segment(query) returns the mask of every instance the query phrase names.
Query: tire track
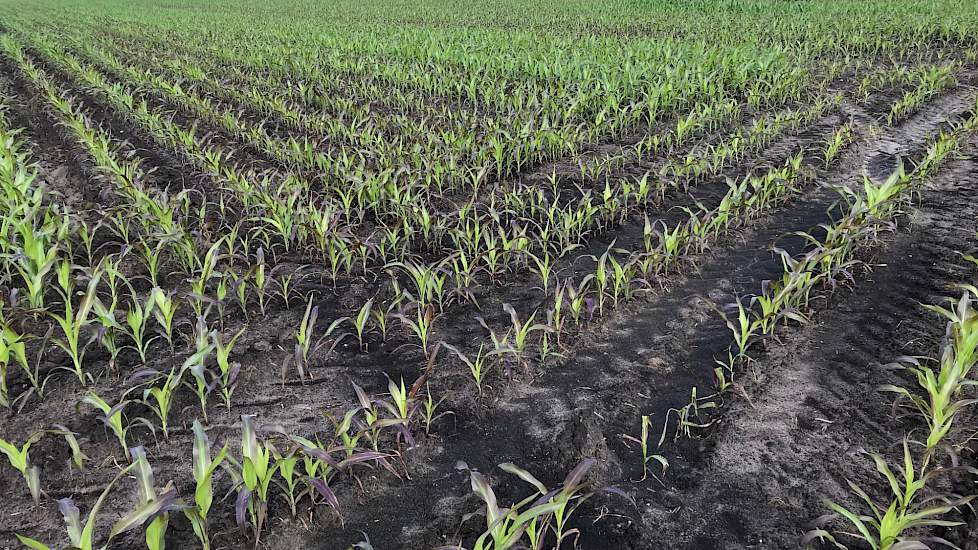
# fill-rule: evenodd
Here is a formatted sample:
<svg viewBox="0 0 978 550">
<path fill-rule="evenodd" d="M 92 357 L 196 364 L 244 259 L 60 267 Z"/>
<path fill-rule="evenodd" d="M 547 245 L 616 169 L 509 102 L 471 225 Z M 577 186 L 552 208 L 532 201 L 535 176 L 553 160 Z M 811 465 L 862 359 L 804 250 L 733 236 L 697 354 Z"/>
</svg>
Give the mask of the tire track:
<svg viewBox="0 0 978 550">
<path fill-rule="evenodd" d="M 918 212 L 912 216 L 909 231 L 900 232 L 874 262 L 877 267 L 858 283 L 854 292 L 844 292 L 830 299 L 832 308 L 819 315 L 817 323 L 800 330 L 760 360 L 759 368 L 764 374 L 751 408 L 742 403 L 735 404 L 708 460 L 688 475 L 697 480 L 694 490 L 682 493 L 682 504 L 677 511 L 657 507 L 642 514 L 643 529 L 653 539 L 674 541 L 673 548 L 795 548 L 807 524 L 824 511 L 820 498 L 828 497 L 848 505 L 855 504 L 844 480 L 848 478 L 867 489 L 883 490 L 870 460 L 857 454 L 859 448 L 893 455 L 900 435 L 915 426 L 917 421 L 893 419 L 888 397 L 875 391 L 879 385 L 892 381 L 894 374 L 879 366 L 903 354 L 934 354 L 943 332 L 944 321 L 920 307 L 921 303 L 938 303 L 953 292 L 951 284 L 974 279 L 974 272 L 955 252 L 974 248 L 978 206 L 966 201 L 978 191 L 978 164 L 973 160 L 956 160 L 928 186 Z"/>
</svg>

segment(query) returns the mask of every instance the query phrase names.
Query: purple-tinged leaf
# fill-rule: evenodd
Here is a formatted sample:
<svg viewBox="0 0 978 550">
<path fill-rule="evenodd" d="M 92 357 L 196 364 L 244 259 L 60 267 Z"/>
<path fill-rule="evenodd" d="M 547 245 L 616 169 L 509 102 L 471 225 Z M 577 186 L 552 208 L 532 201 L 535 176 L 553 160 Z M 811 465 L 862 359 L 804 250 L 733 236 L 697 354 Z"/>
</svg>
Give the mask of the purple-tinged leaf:
<svg viewBox="0 0 978 550">
<path fill-rule="evenodd" d="M 339 513 L 339 503 L 335 494 L 324 480 L 317 478 L 311 480 L 312 485 L 324 498 L 327 504 L 328 505 Z"/>
<path fill-rule="evenodd" d="M 246 525 L 246 514 L 252 491 L 243 487 L 238 494 L 235 505 L 235 514 L 236 522 L 239 527 Z"/>
<path fill-rule="evenodd" d="M 353 386 L 361 406 L 364 409 L 370 409 L 372 405 L 372 401 L 361 387 L 355 383 L 351 382 Z"/>
<path fill-rule="evenodd" d="M 581 481 L 587 473 L 597 462 L 595 458 L 586 458 L 579 463 L 566 477 L 564 483 L 564 492 L 571 492 L 578 487 Z"/>
<path fill-rule="evenodd" d="M 145 380 L 150 380 L 162 376 L 162 373 L 158 370 L 146 367 L 137 370 L 123 383 L 127 386 L 135 385 Z"/>
<path fill-rule="evenodd" d="M 58 507 L 66 524 L 70 543 L 76 546 L 80 545 L 82 526 L 80 522 L 80 512 L 71 498 L 63 498 L 58 500 Z"/>
<path fill-rule="evenodd" d="M 372 451 L 365 452 L 357 453 L 342 461 L 338 464 L 337 468 L 342 469 L 348 466 L 359 463 L 371 461 L 380 461 L 393 455 Z"/>
<path fill-rule="evenodd" d="M 141 505 L 114 524 L 110 533 L 109 538 L 113 538 L 120 534 L 128 531 L 152 521 L 162 514 L 181 509 L 185 506 L 177 499 L 178 495 L 175 488 L 171 487 L 158 497 Z"/>
</svg>

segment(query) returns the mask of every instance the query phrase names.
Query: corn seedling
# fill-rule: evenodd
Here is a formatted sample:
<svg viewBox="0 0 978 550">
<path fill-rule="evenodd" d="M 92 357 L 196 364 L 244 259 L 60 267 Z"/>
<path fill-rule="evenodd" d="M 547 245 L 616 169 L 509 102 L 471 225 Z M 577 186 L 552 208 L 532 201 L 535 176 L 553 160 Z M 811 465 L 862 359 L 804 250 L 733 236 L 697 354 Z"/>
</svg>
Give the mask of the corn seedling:
<svg viewBox="0 0 978 550">
<path fill-rule="evenodd" d="M 925 546 L 921 540 L 910 536 L 908 532 L 919 527 L 930 526 L 953 527 L 961 523 L 938 519 L 958 506 L 967 504 L 972 498 L 944 499 L 932 504 L 933 499 L 921 499 L 921 493 L 929 480 L 942 471 L 933 469 L 920 477 L 911 456 L 908 441 L 903 442 L 903 464 L 895 473 L 880 455 L 870 455 L 876 465 L 877 470 L 888 482 L 892 499 L 889 504 L 876 504 L 863 489 L 850 481 L 849 486 L 852 491 L 870 511 L 871 515 L 855 512 L 831 501 L 824 502 L 833 513 L 818 519 L 822 524 L 840 515 L 857 531 L 846 535 L 861 540 L 874 550 L 891 550 L 899 548 L 920 548 Z M 829 532 L 820 528 L 807 532 L 801 544 L 807 544 L 816 539 L 829 542 L 839 548 L 846 548 Z"/>
<path fill-rule="evenodd" d="M 352 320 L 352 321 L 361 350 L 366 352 L 366 345 L 364 340 L 364 336 L 366 332 L 366 326 L 369 319 L 374 300 L 372 297 L 360 308 L 356 316 Z"/>
<path fill-rule="evenodd" d="M 333 321 L 319 340 L 314 343 L 313 338 L 313 331 L 318 318 L 319 306 L 313 306 L 313 297 L 310 296 L 302 319 L 295 333 L 295 345 L 293 358 L 301 380 L 305 378 L 305 373 L 308 369 L 311 356 L 320 349 L 324 342 L 342 322 L 347 321 L 348 317 L 342 317 Z M 344 333 L 335 338 L 329 350 L 330 353 L 348 334 Z"/>
<path fill-rule="evenodd" d="M 425 399 L 423 403 L 422 416 L 422 420 L 425 427 L 425 434 L 429 436 L 432 425 L 437 420 L 450 414 L 455 415 L 452 411 L 437 412 L 439 407 L 448 397 L 444 396 L 436 402 L 433 398 L 430 389 L 426 384 Z"/>
<path fill-rule="evenodd" d="M 192 304 L 196 316 L 203 316 L 203 299 L 207 294 L 207 287 L 211 279 L 217 276 L 217 268 L 218 262 L 224 257 L 219 253 L 224 244 L 226 237 L 222 237 L 212 244 L 204 255 L 203 260 L 197 260 L 199 268 L 195 277 L 191 279 L 190 284 L 193 299 Z"/>
<path fill-rule="evenodd" d="M 127 443 L 127 435 L 129 427 L 124 418 L 123 413 L 124 409 L 130 402 L 127 400 L 122 400 L 114 406 L 110 406 L 99 396 L 94 391 L 90 391 L 83 399 L 83 402 L 92 405 L 102 413 L 99 418 L 112 432 L 123 449 L 127 459 L 130 459 L 129 450 Z"/>
<path fill-rule="evenodd" d="M 237 523 L 240 527 L 249 522 L 258 540 L 267 517 L 268 489 L 279 465 L 272 460 L 274 447 L 266 442 L 259 440 L 255 432 L 252 415 L 242 415 L 242 445 L 241 449 L 242 459 L 240 465 L 235 464 L 235 469 L 231 471 L 239 480 L 238 493 L 235 506 Z"/>
<path fill-rule="evenodd" d="M 542 550 L 549 534 L 553 535 L 556 549 L 560 549 L 565 539 L 577 534 L 576 530 L 567 528 L 568 521 L 581 504 L 591 497 L 594 493 L 582 493 L 583 478 L 595 463 L 595 459 L 585 459 L 570 472 L 559 489 L 550 490 L 529 472 L 511 463 L 499 464 L 500 469 L 514 475 L 534 488 L 537 492 L 507 508 L 499 507 L 496 495 L 485 477 L 475 470 L 469 470 L 472 489 L 483 501 L 487 529 L 475 541 L 472 550 L 506 550 L 518 547 L 525 547 L 535 550 Z M 439 547 L 439 550 L 465 550 L 461 545 Z M 469 469 L 463 462 L 456 467 L 463 469 Z M 530 545 L 525 546 L 524 537 Z"/>
<path fill-rule="evenodd" d="M 83 366 L 83 360 L 89 342 L 82 342 L 82 332 L 91 322 L 90 315 L 97 297 L 97 287 L 102 270 L 96 268 L 90 279 L 85 293 L 77 309 L 72 305 L 73 285 L 71 281 L 71 266 L 66 260 L 59 265 L 58 274 L 58 280 L 63 299 L 64 315 L 49 313 L 61 330 L 63 337 L 54 341 L 55 345 L 62 349 L 70 358 L 72 365 L 71 369 L 83 386 L 93 380 L 90 374 L 85 373 Z"/>
<path fill-rule="evenodd" d="M 827 143 L 823 156 L 824 166 L 827 167 L 834 161 L 842 150 L 854 141 L 855 137 L 851 124 L 845 124 L 837 129 Z"/>
<path fill-rule="evenodd" d="M 220 375 L 220 382 L 221 394 L 228 412 L 230 413 L 231 407 L 232 395 L 236 386 L 238 377 L 241 367 L 240 363 L 236 362 L 231 362 L 230 356 L 237 341 L 244 333 L 247 327 L 241 329 L 236 333 L 225 343 L 221 335 L 216 332 L 212 333 L 212 337 L 214 346 L 216 359 Z"/>
<path fill-rule="evenodd" d="M 715 310 L 719 313 L 733 336 L 737 352 L 736 359 L 748 358 L 746 353 L 762 326 L 762 324 L 753 318 L 749 307 L 745 306 L 738 295 L 735 302 L 728 307 L 736 307 L 736 318 L 732 318 L 724 311 L 718 307 L 713 306 Z"/>
<path fill-rule="evenodd" d="M 192 429 L 194 434 L 193 463 L 192 471 L 195 485 L 193 505 L 183 509 L 184 513 L 190 522 L 195 534 L 205 550 L 210 550 L 210 536 L 208 530 L 208 517 L 214 498 L 213 487 L 214 475 L 217 469 L 223 462 L 227 455 L 227 443 L 222 447 L 215 457 L 211 459 L 211 448 L 209 440 L 201 424 L 195 420 Z"/>
<path fill-rule="evenodd" d="M 9 464 L 17 470 L 23 478 L 35 503 L 39 503 L 41 491 L 40 484 L 40 472 L 36 465 L 31 464 L 29 454 L 29 450 L 32 444 L 36 442 L 43 436 L 43 432 L 36 432 L 27 438 L 23 445 L 19 447 L 7 441 L 0 439 L 0 452 L 6 455 Z"/>
<path fill-rule="evenodd" d="M 0 326 L 0 406 L 9 407 L 10 403 L 7 382 L 8 367 L 15 363 L 25 372 L 32 386 L 43 396 L 39 382 L 30 367 L 26 355 L 26 350 L 23 337 L 7 326 Z"/>
<path fill-rule="evenodd" d="M 156 304 L 156 300 L 152 296 L 148 297 L 141 305 L 133 290 L 126 316 L 126 326 L 128 335 L 133 342 L 132 347 L 139 355 L 141 361 L 144 365 L 147 360 L 148 349 L 150 345 L 156 337 L 147 337 L 147 330 L 153 310 Z"/>
<path fill-rule="evenodd" d="M 513 355 L 518 362 L 523 363 L 525 356 L 525 352 L 531 335 L 536 332 L 541 332 L 548 333 L 553 332 L 552 327 L 539 323 L 533 323 L 537 312 L 532 313 L 524 322 L 520 320 L 514 308 L 509 304 L 503 304 L 503 309 L 510 315 L 511 326 L 503 340 L 511 341 L 510 345 L 502 347 L 497 346 L 496 350 L 491 351 L 488 355 L 503 353 L 509 353 Z"/>
<path fill-rule="evenodd" d="M 169 344 L 171 349 L 173 349 L 173 321 L 179 305 L 179 300 L 175 298 L 173 292 L 167 293 L 158 287 L 154 287 L 149 298 L 153 303 L 152 311 L 158 323 L 163 331 L 163 335 Z"/>
<path fill-rule="evenodd" d="M 415 310 L 415 315 L 413 319 L 402 313 L 391 315 L 401 321 L 402 325 L 411 330 L 418 339 L 420 348 L 421 348 L 426 358 L 431 356 L 431 351 L 429 345 L 430 338 L 434 323 L 437 317 L 434 310 L 433 306 L 416 303 L 413 306 Z"/>
<path fill-rule="evenodd" d="M 195 350 L 183 363 L 180 369 L 180 379 L 188 371 L 193 379 L 192 385 L 189 380 L 184 382 L 196 393 L 204 419 L 207 423 L 207 399 L 219 381 L 218 377 L 207 368 L 208 359 L 215 349 L 215 333 L 208 331 L 203 317 L 199 317 L 194 331 L 195 335 Z"/>
<path fill-rule="evenodd" d="M 649 463 L 653 461 L 657 462 L 661 467 L 661 475 L 664 476 L 669 464 L 668 460 L 662 455 L 651 452 L 650 443 L 650 430 L 652 426 L 651 416 L 646 415 L 641 416 L 641 429 L 639 439 L 623 433 L 623 437 L 627 440 L 639 444 L 642 452 L 643 475 L 640 481 L 644 481 L 649 476 Z M 665 439 L 666 427 L 664 424 L 662 433 L 656 446 L 660 448 Z M 657 479 L 656 474 L 651 474 Z"/>
<path fill-rule="evenodd" d="M 58 508 L 63 517 L 67 527 L 67 531 L 70 547 L 80 550 L 95 550 L 94 531 L 100 512 L 113 488 L 124 475 L 134 468 L 136 464 L 131 464 L 118 473 L 103 490 L 90 511 L 83 525 L 81 521 L 79 509 L 69 497 L 58 500 Z M 17 539 L 26 546 L 34 550 L 53 550 L 49 546 L 34 539 L 18 534 Z M 108 548 L 108 540 L 101 549 Z"/>
<path fill-rule="evenodd" d="M 486 357 L 484 353 L 485 345 L 480 345 L 479 350 L 474 359 L 471 359 L 463 353 L 455 346 L 442 342 L 441 345 L 453 353 L 466 365 L 481 397 L 483 389 L 483 383 L 486 367 L 485 361 Z"/>
<path fill-rule="evenodd" d="M 110 539 L 145 524 L 145 542 L 148 550 L 165 550 L 165 537 L 169 522 L 169 513 L 184 506 L 177 498 L 177 492 L 171 481 L 166 485 L 160 494 L 156 492 L 153 472 L 142 447 L 131 448 L 132 463 L 138 487 L 136 508 L 124 516 L 114 524 L 109 535 Z"/>
</svg>

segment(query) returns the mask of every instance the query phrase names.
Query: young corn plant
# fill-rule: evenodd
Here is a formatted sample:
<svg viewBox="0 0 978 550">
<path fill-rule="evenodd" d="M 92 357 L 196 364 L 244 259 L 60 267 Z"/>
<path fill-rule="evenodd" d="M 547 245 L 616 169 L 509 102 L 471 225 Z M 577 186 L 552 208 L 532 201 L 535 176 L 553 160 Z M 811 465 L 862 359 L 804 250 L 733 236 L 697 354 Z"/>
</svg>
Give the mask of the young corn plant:
<svg viewBox="0 0 978 550">
<path fill-rule="evenodd" d="M 701 419 L 701 410 L 714 409 L 719 406 L 715 399 L 715 395 L 700 397 L 698 395 L 698 388 L 694 386 L 691 390 L 690 402 L 685 406 L 678 408 L 671 408 L 667 413 L 675 413 L 677 420 L 677 426 L 674 437 L 676 441 L 681 436 L 687 438 L 693 438 L 693 430 L 698 429 L 706 429 L 713 425 L 716 421 L 716 419 L 705 421 Z"/>
<path fill-rule="evenodd" d="M 177 391 L 181 384 L 183 371 L 174 368 L 169 371 L 165 378 L 159 373 L 147 369 L 146 374 L 152 375 L 155 373 L 157 379 L 162 379 L 162 383 L 158 386 L 151 386 L 143 391 L 143 403 L 156 415 L 165 438 L 169 439 L 169 415 Z"/>
<path fill-rule="evenodd" d="M 736 318 L 732 318 L 721 308 L 713 306 L 716 311 L 720 314 L 733 336 L 737 352 L 735 359 L 741 360 L 742 359 L 746 360 L 750 357 L 746 353 L 750 346 L 756 339 L 758 333 L 762 326 L 762 323 L 755 319 L 749 307 L 745 306 L 739 295 L 730 307 L 736 307 Z"/>
<path fill-rule="evenodd" d="M 964 285 L 961 298 L 957 300 L 948 298 L 951 307 L 947 308 L 935 305 L 925 305 L 927 309 L 948 319 L 947 339 L 949 344 L 944 349 L 953 351 L 953 362 L 950 366 L 953 370 L 947 372 L 948 376 L 953 376 L 960 379 L 968 378 L 972 369 L 978 360 L 978 311 L 974 306 L 978 296 L 978 288 L 971 285 Z"/>
<path fill-rule="evenodd" d="M 91 340 L 87 342 L 82 342 L 82 333 L 92 321 L 90 317 L 94 304 L 97 299 L 97 288 L 102 269 L 97 268 L 93 271 L 86 290 L 77 309 L 71 304 L 74 290 L 71 272 L 71 265 L 66 261 L 62 261 L 59 267 L 57 275 L 64 306 L 64 315 L 49 313 L 61 330 L 63 337 L 54 340 L 55 345 L 62 349 L 70 358 L 72 365 L 71 370 L 76 376 L 82 385 L 86 386 L 94 380 L 92 376 L 84 371 L 83 362 L 87 347 Z"/>
<path fill-rule="evenodd" d="M 898 207 L 897 201 L 903 194 L 910 182 L 901 162 L 897 170 L 881 183 L 874 183 L 868 177 L 864 177 L 864 185 L 865 203 L 869 212 L 877 219 L 891 219 Z"/>
<path fill-rule="evenodd" d="M 828 141 L 823 156 L 824 165 L 827 169 L 837 157 L 842 150 L 854 141 L 855 137 L 851 124 L 845 124 L 836 130 Z"/>
<path fill-rule="evenodd" d="M 137 506 L 113 525 L 109 536 L 109 540 L 145 524 L 145 542 L 148 550 L 165 550 L 165 537 L 169 522 L 169 512 L 183 508 L 183 503 L 178 500 L 178 493 L 171 480 L 165 487 L 160 494 L 156 493 L 154 474 L 142 447 L 134 447 L 130 452 L 138 488 L 137 495 Z"/>
<path fill-rule="evenodd" d="M 238 275 L 233 268 L 229 267 L 225 272 L 225 277 L 229 280 L 229 284 L 234 295 L 237 300 L 240 309 L 246 320 L 249 320 L 248 309 L 248 279 L 247 275 Z"/>
<path fill-rule="evenodd" d="M 156 338 L 155 336 L 147 337 L 147 330 L 153 310 L 156 304 L 156 300 L 149 296 L 141 305 L 134 290 L 130 298 L 130 303 L 126 315 L 126 327 L 128 335 L 132 341 L 132 349 L 137 352 L 142 363 L 146 364 L 148 350 L 150 345 Z"/>
<path fill-rule="evenodd" d="M 110 406 L 99 396 L 94 391 L 90 391 L 83 399 L 83 403 L 90 404 L 103 413 L 99 418 L 112 432 L 123 449 L 127 460 L 131 460 L 127 443 L 127 437 L 129 426 L 125 421 L 123 414 L 124 408 L 131 402 L 124 399 L 114 406 Z"/>
<path fill-rule="evenodd" d="M 955 420 L 963 409 L 978 403 L 978 399 L 959 397 L 960 390 L 967 385 L 976 385 L 975 381 L 963 380 L 954 372 L 953 361 L 953 352 L 948 351 L 940 362 L 940 368 L 937 373 L 931 368 L 920 363 L 915 357 L 904 357 L 890 365 L 909 370 L 916 376 L 920 388 L 924 390 L 925 396 L 920 396 L 906 388 L 894 385 L 883 385 L 881 391 L 891 392 L 908 401 L 915 410 L 927 423 L 928 433 L 925 444 L 928 452 L 933 452 L 950 431 Z"/>
<path fill-rule="evenodd" d="M 210 281 L 218 275 L 217 268 L 218 264 L 223 257 L 220 253 L 221 249 L 224 244 L 227 237 L 225 235 L 213 243 L 204 255 L 203 260 L 198 260 L 199 266 L 196 276 L 190 280 L 190 284 L 193 298 L 192 305 L 195 315 L 199 317 L 203 315 L 204 297 L 207 296 L 207 287 Z"/>
<path fill-rule="evenodd" d="M 182 511 L 190 522 L 195 534 L 205 550 L 210 550 L 210 537 L 208 529 L 208 516 L 214 500 L 214 494 L 213 483 L 216 470 L 224 461 L 227 456 L 227 444 L 224 445 L 212 460 L 211 455 L 211 447 L 209 439 L 200 422 L 195 420 L 192 429 L 194 434 L 193 463 L 192 471 L 195 484 L 193 506 L 189 506 Z"/>
<path fill-rule="evenodd" d="M 179 304 L 179 299 L 175 297 L 175 292 L 166 293 L 160 287 L 154 287 L 151 292 L 149 300 L 153 302 L 152 311 L 159 325 L 163 332 L 163 336 L 170 346 L 171 352 L 173 349 L 173 323 Z"/>
<path fill-rule="evenodd" d="M 593 274 L 588 274 L 576 288 L 568 282 L 563 287 L 566 291 L 565 301 L 575 322 L 575 325 L 580 326 L 584 318 L 584 313 L 588 313 L 588 320 L 592 315 L 595 307 L 595 303 L 593 299 L 589 297 L 590 283 L 593 279 Z"/>
<path fill-rule="evenodd" d="M 429 388 L 426 383 L 425 390 L 425 398 L 421 412 L 422 417 L 422 421 L 425 427 L 425 434 L 429 435 L 434 422 L 443 417 L 450 415 L 454 416 L 454 412 L 450 411 L 438 412 L 438 409 L 448 396 L 444 396 L 437 401 L 435 401 Z"/>
<path fill-rule="evenodd" d="M 357 339 L 360 345 L 361 351 L 366 351 L 366 343 L 364 339 L 366 332 L 366 326 L 370 318 L 371 308 L 372 308 L 374 299 L 372 297 L 360 308 L 356 316 L 351 321 L 356 332 Z"/>
<path fill-rule="evenodd" d="M 208 331 L 204 317 L 198 317 L 197 323 L 194 330 L 194 336 L 195 350 L 190 356 L 186 358 L 180 369 L 180 376 L 182 380 L 184 373 L 189 372 L 193 380 L 192 385 L 190 381 L 185 382 L 194 392 L 197 396 L 205 423 L 208 422 L 207 407 L 207 401 L 216 384 L 215 375 L 207 367 L 208 360 L 216 347 L 214 333 Z"/>
<path fill-rule="evenodd" d="M 356 430 L 351 430 L 346 417 L 340 426 L 346 428 L 341 432 L 337 431 L 343 444 L 343 450 L 351 457 L 357 449 L 356 445 L 361 437 L 367 437 L 374 451 L 379 453 L 380 443 L 380 434 L 384 424 L 381 417 L 381 411 L 376 404 L 377 400 L 370 398 L 358 384 L 352 383 L 359 402 L 359 409 L 351 411 L 355 414 L 362 411 L 364 417 L 363 422 L 366 426 L 361 426 Z M 350 416 L 349 420 L 352 421 L 354 417 Z"/>
<path fill-rule="evenodd" d="M 272 270 L 271 277 L 274 281 L 277 287 L 277 293 L 287 309 L 291 308 L 290 303 L 291 297 L 294 289 L 293 284 L 297 274 L 301 271 L 301 267 L 289 273 L 279 273 L 281 265 Z"/>
<path fill-rule="evenodd" d="M 252 527 L 256 540 L 259 540 L 264 525 L 267 518 L 268 490 L 278 467 L 272 459 L 274 452 L 272 445 L 258 439 L 253 423 L 254 415 L 242 415 L 242 459 L 240 465 L 228 457 L 234 468 L 229 470 L 236 479 L 238 494 L 235 507 L 237 524 L 242 527 L 247 523 Z"/>
<path fill-rule="evenodd" d="M 929 526 L 950 527 L 958 526 L 960 522 L 938 519 L 958 506 L 967 505 L 974 497 L 934 499 L 922 499 L 921 493 L 931 479 L 943 471 L 939 469 L 931 470 L 918 477 L 917 467 L 913 462 L 908 441 L 903 442 L 903 464 L 895 473 L 882 456 L 870 455 L 876 465 L 877 470 L 887 481 L 891 492 L 889 504 L 876 504 L 866 492 L 853 482 L 848 482 L 851 490 L 867 507 L 871 515 L 850 510 L 828 499 L 825 504 L 833 512 L 816 520 L 816 524 L 824 524 L 840 516 L 857 531 L 845 535 L 862 541 L 873 550 L 895 550 L 901 548 L 926 548 L 924 541 L 908 533 L 916 528 Z M 838 548 L 845 549 L 832 533 L 822 528 L 817 528 L 805 534 L 801 544 L 807 545 L 817 539 L 832 544 Z"/>
<path fill-rule="evenodd" d="M 529 341 L 530 336 L 534 333 L 538 332 L 549 333 L 553 333 L 553 328 L 545 324 L 533 322 L 537 313 L 535 310 L 524 322 L 520 320 L 514 308 L 509 304 L 503 304 L 503 309 L 510 315 L 511 327 L 509 332 L 512 342 L 510 350 L 519 364 L 525 364 L 525 355 Z"/>
<path fill-rule="evenodd" d="M 115 370 L 117 360 L 119 355 L 124 348 L 121 344 L 119 336 L 125 333 L 125 328 L 117 321 L 115 310 L 110 307 L 106 307 L 100 300 L 95 302 L 93 309 L 94 315 L 98 325 L 97 338 L 100 346 L 109 353 L 109 370 Z"/>
<path fill-rule="evenodd" d="M 441 345 L 453 353 L 466 365 L 473 380 L 477 387 L 478 392 L 481 397 L 483 390 L 483 383 L 486 372 L 486 355 L 484 354 L 485 348 L 484 344 L 480 344 L 479 350 L 474 359 L 471 359 L 463 353 L 456 347 L 441 341 Z"/>
<path fill-rule="evenodd" d="M 294 334 L 295 340 L 294 352 L 292 356 L 301 379 L 305 379 L 305 373 L 309 368 L 311 356 L 317 352 L 340 324 L 349 319 L 345 317 L 338 318 L 331 323 L 324 334 L 317 341 L 313 341 L 313 333 L 319 312 L 319 306 L 313 306 L 313 297 L 310 296 L 302 319 Z M 344 333 L 335 338 L 327 353 L 331 352 L 349 333 Z"/>
<path fill-rule="evenodd" d="M 412 419 L 420 409 L 421 404 L 416 399 L 416 393 L 420 389 L 416 383 L 410 389 L 406 388 L 402 378 L 399 384 L 388 378 L 389 400 L 377 398 L 371 401 L 387 412 L 390 417 L 376 420 L 373 424 L 375 428 L 392 427 L 397 429 L 399 436 L 403 436 L 409 447 L 413 448 L 415 444 L 410 428 Z"/>
<path fill-rule="evenodd" d="M 299 489 L 300 477 L 296 475 L 296 467 L 300 457 L 296 448 L 287 453 L 281 454 L 276 449 L 273 454 L 273 458 L 277 467 L 279 477 L 276 481 L 289 506 L 290 511 L 293 518 L 298 514 L 298 504 L 304 494 Z"/>
<path fill-rule="evenodd" d="M 101 510 L 112 490 L 122 477 L 135 467 L 135 464 L 130 464 L 116 475 L 103 490 L 90 511 L 83 525 L 81 521 L 79 509 L 69 497 L 58 500 L 58 508 L 63 517 L 67 527 L 67 531 L 70 548 L 81 550 L 95 550 L 94 530 Z M 17 534 L 18 540 L 25 546 L 34 550 L 53 550 L 48 545 L 31 538 Z M 101 548 L 107 548 L 112 536 Z"/>
<path fill-rule="evenodd" d="M 232 401 L 232 396 L 237 384 L 238 377 L 241 367 L 241 363 L 230 361 L 230 356 L 238 339 L 245 333 L 247 326 L 237 331 L 226 343 L 221 335 L 217 332 L 212 333 L 216 359 L 220 375 L 219 383 L 221 390 L 221 395 L 229 414 L 230 413 Z"/>
<path fill-rule="evenodd" d="M 613 242 L 599 258 L 592 255 L 588 256 L 595 264 L 595 269 L 593 275 L 593 279 L 597 296 L 597 310 L 599 315 L 603 314 L 605 301 L 608 294 L 608 290 L 612 275 L 609 266 L 609 259 L 614 243 Z"/>
<path fill-rule="evenodd" d="M 621 435 L 627 440 L 639 444 L 642 453 L 643 475 L 639 481 L 644 481 L 649 476 L 649 463 L 653 461 L 657 462 L 661 468 L 661 475 L 664 476 L 669 466 L 668 460 L 660 454 L 653 453 L 650 446 L 650 430 L 652 426 L 651 416 L 644 414 L 641 418 L 641 429 L 639 439 L 626 434 Z M 658 440 L 657 447 L 661 447 L 665 439 L 667 425 L 664 425 L 660 438 Z M 659 478 L 653 473 L 652 475 L 658 480 Z"/>
<path fill-rule="evenodd" d="M 39 468 L 35 465 L 31 464 L 29 453 L 30 447 L 40 439 L 44 435 L 43 432 L 36 432 L 30 435 L 21 447 L 0 438 L 0 452 L 7 456 L 9 464 L 20 473 L 24 480 L 35 503 L 39 504 L 41 492 Z"/>
<path fill-rule="evenodd" d="M 140 258 L 149 275 L 150 281 L 154 288 L 159 287 L 160 272 L 165 251 L 168 245 L 168 241 L 164 239 L 157 242 L 156 246 L 151 246 L 147 240 L 141 240 L 137 249 Z"/>
<path fill-rule="evenodd" d="M 548 292 L 555 269 L 554 260 L 548 249 L 543 251 L 542 258 L 529 252 L 525 253 L 532 261 L 531 265 L 541 282 L 541 288 L 546 296 Z"/>
<path fill-rule="evenodd" d="M 52 269 L 59 260 L 59 247 L 56 240 L 56 231 L 47 222 L 39 228 L 35 228 L 34 213 L 31 213 L 30 217 L 22 220 L 8 219 L 19 234 L 21 242 L 14 266 L 21 277 L 27 292 L 28 303 L 32 309 L 41 309 L 44 304 L 44 296 L 48 277 Z"/>
<path fill-rule="evenodd" d="M 401 321 L 402 325 L 408 328 L 418 338 L 419 346 L 428 359 L 431 355 L 431 348 L 429 344 L 434 323 L 437 317 L 433 306 L 420 303 L 409 304 L 409 307 L 413 306 L 415 310 L 415 315 L 413 319 L 402 313 L 391 315 L 395 318 Z"/>
<path fill-rule="evenodd" d="M 0 406 L 7 407 L 11 405 L 7 383 L 8 367 L 13 364 L 20 366 L 27 376 L 33 388 L 43 397 L 43 391 L 37 378 L 33 373 L 27 360 L 25 343 L 22 336 L 9 327 L 0 325 Z"/>
<path fill-rule="evenodd" d="M 444 303 L 448 275 L 441 267 L 413 263 L 395 262 L 384 267 L 387 268 L 398 267 L 408 275 L 415 288 L 418 303 L 423 307 L 437 304 L 440 311 Z"/>
<path fill-rule="evenodd" d="M 595 459 L 585 459 L 568 474 L 560 488 L 550 490 L 534 476 L 527 471 L 511 463 L 502 463 L 498 467 L 534 487 L 537 492 L 507 508 L 500 508 L 495 494 L 487 480 L 482 474 L 474 470 L 469 470 L 472 489 L 483 501 L 487 528 L 475 541 L 470 550 L 506 550 L 516 548 L 528 548 L 532 550 L 543 550 L 548 540 L 552 540 L 554 550 L 559 550 L 567 539 L 579 534 L 577 530 L 568 528 L 568 522 L 580 505 L 595 494 L 583 492 L 585 475 L 595 463 Z M 466 550 L 462 545 L 442 546 L 437 550 Z M 460 463 L 456 468 L 469 469 L 464 463 Z"/>
</svg>

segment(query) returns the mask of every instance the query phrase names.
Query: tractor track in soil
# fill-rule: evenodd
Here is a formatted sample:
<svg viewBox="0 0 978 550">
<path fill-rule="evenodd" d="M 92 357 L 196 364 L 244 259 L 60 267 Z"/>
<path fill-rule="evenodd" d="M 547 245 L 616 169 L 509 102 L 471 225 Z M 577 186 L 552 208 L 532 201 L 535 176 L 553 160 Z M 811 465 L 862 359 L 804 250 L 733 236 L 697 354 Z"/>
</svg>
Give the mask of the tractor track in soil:
<svg viewBox="0 0 978 550">
<path fill-rule="evenodd" d="M 944 321 L 922 307 L 955 295 L 954 284 L 974 282 L 975 272 L 957 253 L 974 249 L 978 207 L 972 199 L 978 190 L 978 162 L 970 159 L 954 160 L 925 187 L 921 204 L 887 245 L 872 257 L 873 270 L 860 278 L 854 290 L 843 290 L 828 299 L 829 308 L 816 316 L 816 322 L 792 332 L 782 343 L 766 351 L 757 364 L 758 379 L 747 386 L 753 402 L 734 402 L 707 455 L 685 475 L 687 486 L 662 500 L 676 507 L 658 506 L 641 511 L 641 522 L 649 540 L 671 540 L 670 548 L 796 548 L 802 532 L 823 509 L 822 497 L 849 505 L 856 504 L 844 481 L 850 479 L 883 495 L 872 461 L 857 452 L 863 449 L 893 458 L 900 454 L 899 441 L 892 436 L 921 428 L 918 419 L 895 419 L 890 405 L 892 398 L 877 391 L 879 385 L 911 380 L 881 366 L 903 355 L 935 355 L 944 332 Z M 974 526 L 943 535 L 960 543 L 976 540 Z M 961 453 L 964 460 L 975 463 L 974 448 Z M 965 153 L 973 158 L 978 149 L 973 138 Z"/>
</svg>

